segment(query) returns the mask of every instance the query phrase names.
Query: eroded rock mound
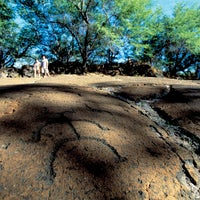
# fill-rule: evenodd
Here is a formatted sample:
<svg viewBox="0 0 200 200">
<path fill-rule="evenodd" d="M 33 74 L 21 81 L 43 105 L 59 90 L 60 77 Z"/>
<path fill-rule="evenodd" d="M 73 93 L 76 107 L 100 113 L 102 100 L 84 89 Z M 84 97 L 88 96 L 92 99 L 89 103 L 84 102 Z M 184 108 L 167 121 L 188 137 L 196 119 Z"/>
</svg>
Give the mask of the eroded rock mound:
<svg viewBox="0 0 200 200">
<path fill-rule="evenodd" d="M 170 131 L 175 124 L 170 124 L 157 113 L 149 102 L 158 98 L 162 99 L 170 94 L 172 88 L 165 85 L 141 83 L 133 84 L 120 81 L 116 83 L 102 81 L 102 84 L 97 83 L 89 86 L 80 86 L 80 79 L 76 76 L 76 85 L 63 82 L 58 85 L 53 78 L 43 79 L 33 84 L 26 84 L 0 88 L 0 101 L 3 106 L 0 110 L 0 125 L 1 129 L 0 140 L 0 199 L 47 199 L 51 200 L 58 199 L 118 199 L 135 200 L 145 199 L 174 200 L 181 199 L 186 200 L 199 198 L 200 194 L 199 188 L 200 184 L 199 179 L 200 162 L 198 154 L 190 143 L 181 139 L 177 134 Z M 170 105 L 164 103 L 155 105 L 167 109 Z M 197 130 L 200 125 L 196 124 Z M 195 98 L 200 98 L 197 94 Z"/>
</svg>

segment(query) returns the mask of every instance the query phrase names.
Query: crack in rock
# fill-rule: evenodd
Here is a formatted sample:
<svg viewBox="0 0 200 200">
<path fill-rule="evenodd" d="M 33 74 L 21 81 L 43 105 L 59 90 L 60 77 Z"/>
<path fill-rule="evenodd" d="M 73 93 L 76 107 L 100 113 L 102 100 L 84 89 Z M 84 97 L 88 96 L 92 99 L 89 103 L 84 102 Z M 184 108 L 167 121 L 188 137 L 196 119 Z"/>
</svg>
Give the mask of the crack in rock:
<svg viewBox="0 0 200 200">
<path fill-rule="evenodd" d="M 150 100 L 141 100 L 137 102 L 131 100 L 118 94 L 116 91 L 110 90 L 110 95 L 124 102 L 129 104 L 131 107 L 135 108 L 138 112 L 139 113 L 145 116 L 155 123 L 155 124 L 163 130 L 170 136 L 174 139 L 178 145 L 183 147 L 188 150 L 191 154 L 192 155 L 191 151 L 192 152 L 196 153 L 196 155 L 200 155 L 200 139 L 192 133 L 189 132 L 178 126 L 173 125 L 169 122 L 162 118 L 156 110 L 152 108 L 151 103 L 157 101 L 168 94 L 174 88 L 170 85 L 167 85 L 165 90 L 162 94 L 157 96 L 158 97 L 154 99 L 149 101 Z M 178 157 L 182 164 L 182 176 L 184 176 L 186 180 L 184 184 L 188 186 L 191 190 L 193 194 L 192 196 L 195 198 L 199 198 L 200 196 L 199 185 L 200 187 L 199 179 L 200 181 L 200 175 L 199 170 L 194 169 L 195 167 L 194 165 L 189 167 L 187 163 L 179 154 L 163 136 L 158 130 L 155 126 L 151 126 L 151 128 L 156 135 L 164 141 L 169 147 L 174 154 Z M 193 163 L 195 163 L 195 160 L 193 160 Z M 180 178 L 177 179 L 180 180 Z"/>
</svg>

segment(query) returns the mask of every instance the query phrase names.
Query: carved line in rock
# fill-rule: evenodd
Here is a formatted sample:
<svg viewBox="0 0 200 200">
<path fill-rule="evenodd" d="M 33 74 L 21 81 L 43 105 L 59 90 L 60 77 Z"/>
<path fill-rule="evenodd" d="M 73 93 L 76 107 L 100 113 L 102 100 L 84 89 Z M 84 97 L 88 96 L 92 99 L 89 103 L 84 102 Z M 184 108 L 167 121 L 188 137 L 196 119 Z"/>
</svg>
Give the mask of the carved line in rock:
<svg viewBox="0 0 200 200">
<path fill-rule="evenodd" d="M 103 113 L 101 112 L 107 113 L 111 115 L 114 115 L 112 113 L 106 110 L 104 110 L 93 108 L 86 104 L 85 103 L 86 109 L 87 107 L 90 111 L 95 112 Z"/>
<path fill-rule="evenodd" d="M 99 128 L 104 131 L 111 130 L 109 128 L 105 127 L 104 127 L 100 124 L 92 120 L 84 119 L 74 119 L 76 120 L 72 120 L 72 122 L 75 121 L 79 122 L 77 121 L 81 122 L 85 122 L 90 123 L 95 125 Z"/>
<path fill-rule="evenodd" d="M 32 137 L 32 142 L 39 142 L 41 139 L 42 131 L 46 126 L 59 123 L 66 123 L 71 127 L 73 132 L 76 137 L 77 138 L 65 138 L 55 141 L 54 146 L 50 153 L 47 164 L 46 171 L 46 175 L 47 175 L 46 179 L 47 183 L 52 184 L 53 184 L 56 174 L 53 166 L 57 155 L 57 153 L 64 144 L 65 143 L 76 141 L 87 140 L 95 141 L 107 147 L 114 155 L 117 159 L 117 162 L 123 162 L 127 160 L 127 158 L 120 155 L 116 149 L 106 141 L 106 140 L 94 137 L 90 137 L 82 136 L 78 133 L 74 125 L 73 126 L 73 121 L 78 121 L 90 123 L 95 125 L 100 129 L 104 131 L 106 131 L 110 129 L 105 127 L 104 127 L 100 124 L 92 120 L 82 119 L 77 119 L 71 120 L 63 115 L 68 111 L 64 111 L 66 112 L 59 113 L 60 116 L 54 119 L 51 119 L 37 130 L 33 132 Z"/>
<path fill-rule="evenodd" d="M 52 150 L 48 159 L 47 173 L 48 177 L 48 183 L 49 181 L 52 185 L 56 175 L 56 173 L 53 166 L 58 152 L 60 149 L 64 144 L 65 143 L 80 141 L 88 140 L 95 141 L 106 147 L 113 153 L 117 160 L 116 159 L 116 163 L 124 162 L 128 159 L 126 157 L 122 157 L 113 146 L 106 142 L 106 140 L 98 138 L 92 137 L 81 137 L 78 139 L 70 139 L 66 138 L 61 140 L 58 140 L 54 145 L 53 150 Z"/>
</svg>

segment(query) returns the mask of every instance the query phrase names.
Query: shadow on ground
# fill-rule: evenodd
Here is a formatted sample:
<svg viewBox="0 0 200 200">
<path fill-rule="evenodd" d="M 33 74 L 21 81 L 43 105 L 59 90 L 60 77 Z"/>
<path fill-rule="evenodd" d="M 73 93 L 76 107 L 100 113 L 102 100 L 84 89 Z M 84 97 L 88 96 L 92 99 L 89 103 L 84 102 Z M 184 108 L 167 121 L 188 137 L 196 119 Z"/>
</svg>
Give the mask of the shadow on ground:
<svg viewBox="0 0 200 200">
<path fill-rule="evenodd" d="M 136 199 L 186 199 L 190 197 L 192 192 L 185 182 L 185 175 L 182 168 L 182 162 L 173 148 L 180 148 L 171 140 L 164 139 L 154 133 L 152 126 L 162 135 L 163 130 L 154 123 L 146 116 L 142 115 L 137 109 L 104 91 L 98 91 L 93 88 L 48 84 L 31 84 L 25 85 L 0 87 L 0 101 L 1 105 L 0 114 L 0 199 L 111 199 L 115 200 Z"/>
</svg>

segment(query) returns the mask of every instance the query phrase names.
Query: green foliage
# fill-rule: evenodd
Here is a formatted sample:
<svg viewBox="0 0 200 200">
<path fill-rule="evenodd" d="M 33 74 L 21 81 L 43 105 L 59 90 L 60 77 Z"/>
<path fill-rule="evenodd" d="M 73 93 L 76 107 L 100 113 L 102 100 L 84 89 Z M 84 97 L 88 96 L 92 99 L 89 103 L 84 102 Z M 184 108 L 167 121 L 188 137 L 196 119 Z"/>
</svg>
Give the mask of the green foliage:
<svg viewBox="0 0 200 200">
<path fill-rule="evenodd" d="M 10 8 L 8 6 L 4 1 L 0 0 L 0 39 L 1 45 L 2 43 L 4 39 L 3 39 L 5 35 L 9 34 L 11 26 L 12 25 L 11 20 L 13 16 L 12 17 L 12 12 Z"/>
<path fill-rule="evenodd" d="M 172 23 L 172 27 L 174 28 L 172 32 L 173 36 L 173 40 L 180 43 L 184 43 L 185 47 L 191 52 L 195 54 L 196 54 L 200 53 L 200 9 L 197 5 L 189 8 L 181 4 L 178 4 L 175 9 L 174 11 L 174 15 Z"/>
<path fill-rule="evenodd" d="M 53 59 L 67 63 L 71 61 L 77 61 L 82 62 L 84 72 L 88 63 L 105 61 L 112 64 L 124 49 L 124 59 L 131 58 L 135 60 L 141 60 L 155 66 L 164 67 L 169 71 L 170 76 L 175 76 L 176 72 L 187 68 L 195 64 L 199 61 L 200 47 L 200 8 L 196 5 L 188 7 L 183 4 L 177 4 L 175 8 L 172 16 L 164 16 L 160 9 L 152 10 L 152 0 L 112 0 L 67 0 L 10 0 L 11 4 L 4 1 L 0 0 L 0 25 L 1 33 L 0 42 L 9 49 L 9 53 L 15 58 L 26 57 L 37 57 L 42 54 L 46 54 Z M 24 20 L 20 29 L 16 29 L 12 20 L 14 11 Z M 17 5 L 11 8 L 10 6 Z"/>
<path fill-rule="evenodd" d="M 1 68 L 8 65 L 13 64 L 14 60 L 13 59 L 11 51 L 13 44 L 15 40 L 15 30 L 17 27 L 13 20 L 14 14 L 10 6 L 10 3 L 9 5 L 7 0 L 7 2 L 2 0 L 0 0 L 0 68 Z"/>
<path fill-rule="evenodd" d="M 200 17 L 199 9 L 197 6 L 191 7 L 186 7 L 186 5 L 181 4 L 177 4 L 174 10 L 173 16 L 160 16 L 156 22 L 157 26 L 153 25 L 156 27 L 156 31 L 154 35 L 148 40 L 143 42 L 149 45 L 149 48 L 145 49 L 144 53 L 142 54 L 141 59 L 151 62 L 152 65 L 164 67 L 167 71 L 168 76 L 172 77 L 176 76 L 177 72 L 183 71 L 193 65 L 196 65 L 199 61 L 198 56 L 200 52 L 199 44 L 200 36 L 200 23 L 199 25 Z"/>
<path fill-rule="evenodd" d="M 98 48 L 102 48 L 102 51 L 106 51 L 107 47 L 112 45 L 114 41 L 114 38 L 117 38 L 117 33 L 113 31 L 113 27 L 111 26 L 112 22 L 111 22 L 113 15 L 113 9 L 111 9 L 111 2 L 109 1 L 81 0 L 72 1 L 55 0 L 54 5 L 56 9 L 52 10 L 57 23 L 66 28 L 71 35 L 73 37 L 81 58 L 82 58 L 82 62 L 84 67 L 88 61 L 92 59 L 93 55 L 93 52 L 97 51 Z M 103 47 L 106 42 L 106 48 Z"/>
<path fill-rule="evenodd" d="M 11 19 L 12 19 L 12 12 L 10 8 L 8 6 L 4 0 L 0 0 L 0 19 L 1 23 L 2 23 Z"/>
<path fill-rule="evenodd" d="M 153 28 L 151 24 L 154 23 L 155 19 L 150 6 L 151 6 L 151 1 L 149 0 L 142 1 L 138 0 L 122 1 L 118 0 L 117 2 L 116 0 L 116 8 L 118 15 L 120 25 L 122 32 L 121 34 L 125 37 L 125 40 L 128 40 L 130 45 L 131 44 L 134 48 L 134 52 L 132 53 L 139 55 L 143 50 L 144 49 L 148 48 L 148 44 L 144 44 L 143 41 L 149 39 L 153 34 L 154 36 L 155 28 Z"/>
</svg>

